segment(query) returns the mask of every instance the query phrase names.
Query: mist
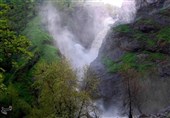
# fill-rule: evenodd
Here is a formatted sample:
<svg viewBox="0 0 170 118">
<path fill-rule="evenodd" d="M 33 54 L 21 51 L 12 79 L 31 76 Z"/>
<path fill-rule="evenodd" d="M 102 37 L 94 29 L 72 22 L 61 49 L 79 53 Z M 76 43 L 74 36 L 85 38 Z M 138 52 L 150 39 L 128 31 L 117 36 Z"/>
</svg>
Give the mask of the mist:
<svg viewBox="0 0 170 118">
<path fill-rule="evenodd" d="M 40 13 L 42 17 L 42 21 L 45 25 L 48 31 L 53 38 L 56 46 L 60 51 L 62 55 L 68 60 L 73 68 L 77 74 L 78 79 L 82 79 L 84 71 L 84 67 L 88 67 L 97 57 L 99 52 L 100 47 L 101 47 L 110 28 L 115 26 L 119 24 L 130 23 L 134 19 L 136 11 L 135 0 L 87 0 L 84 2 L 74 2 L 74 6 L 70 9 L 65 10 L 58 8 L 56 4 L 52 1 L 45 2 L 41 9 Z M 111 118 L 111 116 L 118 116 L 118 111 L 116 109 L 115 113 L 112 113 L 112 110 L 105 111 L 104 108 L 100 107 L 104 112 L 102 116 L 103 118 L 107 117 Z M 102 106 L 103 105 L 99 103 L 98 106 Z M 117 108 L 113 108 L 111 109 L 115 109 Z"/>
</svg>

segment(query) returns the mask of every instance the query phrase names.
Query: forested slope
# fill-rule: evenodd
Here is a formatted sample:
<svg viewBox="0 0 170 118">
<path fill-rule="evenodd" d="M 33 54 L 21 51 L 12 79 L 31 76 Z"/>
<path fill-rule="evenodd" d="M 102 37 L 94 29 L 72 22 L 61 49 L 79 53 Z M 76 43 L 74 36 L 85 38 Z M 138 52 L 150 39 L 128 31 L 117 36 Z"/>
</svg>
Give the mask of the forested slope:
<svg viewBox="0 0 170 118">
<path fill-rule="evenodd" d="M 87 72 L 81 90 L 77 91 L 78 85 L 78 81 L 75 74 L 66 60 L 62 58 L 58 50 L 55 46 L 53 42 L 52 38 L 47 31 L 43 23 L 39 14 L 39 9 L 42 4 L 42 0 L 1 0 L 0 3 L 0 107 L 9 109 L 7 111 L 1 110 L 0 117 L 5 118 L 7 117 L 12 118 L 21 118 L 25 117 L 32 118 L 48 118 L 58 117 L 65 118 L 71 118 L 78 117 L 89 116 L 89 112 L 98 115 L 96 112 L 96 108 L 92 105 L 91 96 L 92 91 L 95 91 L 95 84 L 96 78 Z M 63 3 L 59 2 L 62 9 L 69 2 L 63 0 Z M 91 112 L 86 108 L 90 108 Z M 90 78 L 94 78 L 91 81 Z"/>
</svg>

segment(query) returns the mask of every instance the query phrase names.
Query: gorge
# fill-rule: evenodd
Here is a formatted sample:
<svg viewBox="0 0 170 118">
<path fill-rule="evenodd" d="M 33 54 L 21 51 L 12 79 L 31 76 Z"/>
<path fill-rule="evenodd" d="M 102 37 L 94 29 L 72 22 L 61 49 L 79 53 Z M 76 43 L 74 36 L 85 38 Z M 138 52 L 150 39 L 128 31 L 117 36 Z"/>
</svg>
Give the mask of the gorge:
<svg viewBox="0 0 170 118">
<path fill-rule="evenodd" d="M 3 108 L 3 112 L 1 111 L 0 117 L 5 118 L 68 118 L 170 118 L 170 22 L 170 0 L 23 0 L 0 0 L 0 80 L 0 107 Z M 11 109 L 5 112 L 4 109 Z"/>
<path fill-rule="evenodd" d="M 118 25 L 132 22 L 135 16 L 136 10 L 136 5 L 134 0 L 126 0 L 122 1 L 118 0 L 112 1 L 89 1 L 91 0 L 83 2 L 76 2 L 72 9 L 67 11 L 62 11 L 58 9 L 54 6 L 55 2 L 51 1 L 52 2 L 46 2 L 42 9 L 41 13 L 44 20 L 43 21 L 54 40 L 56 45 L 59 49 L 61 53 L 70 63 L 75 71 L 77 70 L 77 74 L 79 79 L 83 78 L 84 68 L 90 66 L 91 62 L 92 62 L 97 58 L 99 50 L 101 46 L 104 41 L 107 34 L 111 27 L 114 27 Z M 109 114 L 112 116 L 103 116 L 106 117 L 110 117 L 117 114 Z M 106 90 L 104 94 L 107 94 Z"/>
</svg>

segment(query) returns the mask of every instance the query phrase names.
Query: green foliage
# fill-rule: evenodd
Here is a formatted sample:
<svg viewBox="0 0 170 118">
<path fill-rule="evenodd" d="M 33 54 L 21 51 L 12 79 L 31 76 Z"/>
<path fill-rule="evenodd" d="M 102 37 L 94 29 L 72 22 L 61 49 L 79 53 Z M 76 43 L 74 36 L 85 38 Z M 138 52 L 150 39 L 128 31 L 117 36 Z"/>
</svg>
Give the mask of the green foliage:
<svg viewBox="0 0 170 118">
<path fill-rule="evenodd" d="M 164 16 L 170 17 L 170 7 L 168 8 L 164 8 L 158 12 L 160 14 Z"/>
<path fill-rule="evenodd" d="M 32 94 L 30 90 L 30 83 L 23 78 L 24 73 L 20 73 L 20 78 L 21 80 L 19 82 L 19 78 L 17 81 L 12 79 L 12 78 L 21 67 L 22 66 L 31 59 L 33 55 L 30 51 L 29 49 L 31 45 L 31 42 L 24 36 L 16 33 L 16 29 L 14 32 L 14 28 L 15 29 L 11 23 L 11 22 L 15 22 L 15 20 L 11 19 L 10 13 L 12 13 L 12 7 L 14 7 L 15 6 L 15 11 L 17 9 L 16 5 L 18 1 L 3 1 L 4 4 L 0 4 L 0 48 L 0 98 L 0 104 L 5 107 L 7 107 L 12 104 L 13 109 L 12 113 L 10 113 L 9 117 L 17 118 L 19 117 L 23 117 L 28 114 L 29 114 L 33 100 L 33 98 Z M 17 14 L 11 14 L 14 15 L 18 19 Z M 24 3 L 26 1 L 20 1 L 20 2 Z M 15 4 L 11 2 L 16 2 L 16 4 Z M 3 117 L 1 113 L 0 117 Z M 19 19 L 17 22 L 20 21 Z"/>
<path fill-rule="evenodd" d="M 137 64 L 137 58 L 135 54 L 133 53 L 127 53 L 120 59 L 119 63 L 115 62 L 114 62 L 110 60 L 105 61 L 105 63 L 109 70 L 109 72 L 112 72 L 125 71 L 131 68 L 136 68 Z"/>
<path fill-rule="evenodd" d="M 5 18 L 3 17 L 7 17 L 7 13 L 9 10 L 10 9 L 8 5 L 4 4 L 0 4 L 0 17 L 1 15 L 0 19 Z"/>
<path fill-rule="evenodd" d="M 132 53 L 128 53 L 124 55 L 121 59 L 123 64 L 121 68 L 122 71 L 125 71 L 131 68 L 135 68 L 137 65 L 137 59 L 136 54 Z"/>
<path fill-rule="evenodd" d="M 148 61 L 153 62 L 158 60 L 161 61 L 165 60 L 167 56 L 165 54 L 159 53 L 155 53 L 147 52 L 146 50 L 145 54 L 148 54 L 148 58 L 145 60 Z"/>
<path fill-rule="evenodd" d="M 29 46 L 30 46 L 30 42 L 29 41 L 26 37 L 22 36 L 18 36 L 14 33 L 16 32 L 11 31 L 9 23 L 9 18 L 8 20 L 7 14 L 9 9 L 8 5 L 0 4 L 1 10 L 1 12 L 0 17 L 1 15 L 0 24 L 1 24 L 0 27 L 0 48 L 1 46 L 0 52 L 1 62 L 0 60 L 1 67 L 7 70 L 13 69 L 12 68 L 13 66 L 17 67 L 17 63 L 19 59 L 24 56 L 29 59 L 32 55 L 28 50 Z"/>
<path fill-rule="evenodd" d="M 25 28 L 27 23 L 28 23 L 31 18 L 35 16 L 35 8 L 36 2 L 31 0 L 25 0 L 24 2 L 21 0 L 12 0 L 4 2 L 10 6 L 10 9 L 8 13 L 9 21 L 11 27 L 16 33 L 17 31 L 17 34 L 21 33 L 21 31 Z"/>
<path fill-rule="evenodd" d="M 36 17 L 29 22 L 26 28 L 23 32 L 23 34 L 27 36 L 31 41 L 33 46 L 35 46 L 35 45 L 39 47 L 43 45 L 41 44 L 45 41 L 50 41 L 52 40 L 52 36 L 51 38 L 50 35 L 45 31 L 43 29 L 41 22 L 40 16 L 38 16 Z"/>
<path fill-rule="evenodd" d="M 155 39 L 155 32 L 156 32 L 157 35 L 157 31 L 161 28 L 160 24 L 155 21 L 154 20 L 150 18 L 151 19 L 141 18 L 135 22 L 135 25 L 138 26 L 147 26 L 151 27 L 155 29 L 156 30 L 152 32 L 148 33 L 144 33 L 138 30 L 134 29 L 133 30 L 132 37 L 136 40 L 143 42 L 148 46 L 151 47 L 156 46 L 157 41 L 158 41 L 156 37 Z"/>
<path fill-rule="evenodd" d="M 150 19 L 142 18 L 136 21 L 137 26 L 138 25 L 152 25 L 157 26 L 157 24 L 154 20 Z"/>
<path fill-rule="evenodd" d="M 49 64 L 43 63 L 39 63 L 36 70 L 37 70 L 35 75 L 36 81 L 34 85 L 35 88 L 39 90 L 40 90 L 38 101 L 39 101 L 39 105 L 37 108 L 33 109 L 33 112 L 31 117 L 35 118 L 38 117 L 46 118 L 47 117 L 59 117 L 61 118 L 74 117 L 77 109 L 77 104 L 78 93 L 75 89 L 76 85 L 76 77 L 74 73 L 68 65 L 68 64 L 64 62 L 54 63 L 56 62 Z M 39 108 L 41 109 L 36 109 Z"/>
<path fill-rule="evenodd" d="M 41 50 L 43 55 L 42 57 L 48 61 L 52 61 L 52 58 L 56 57 L 56 49 L 49 44 L 45 44 L 44 41 L 49 40 L 47 41 L 51 41 L 51 37 L 44 31 L 40 30 L 40 22 L 36 20 L 37 24 L 31 24 L 30 30 L 28 25 L 28 31 L 26 28 L 27 38 L 23 36 L 24 32 L 21 36 L 20 32 L 25 28 L 25 26 L 32 16 L 26 16 L 28 15 L 27 12 L 33 13 L 27 9 L 28 11 L 26 12 L 24 8 L 22 12 L 21 9 L 26 7 L 30 5 L 30 2 L 24 1 L 17 1 L 13 0 L 15 1 L 5 1 L 9 4 L 0 4 L 0 9 L 1 7 L 0 13 L 1 17 L 0 18 L 0 48 L 0 71 L 0 104 L 5 107 L 7 107 L 10 105 L 14 106 L 13 107 L 13 111 L 10 115 L 10 117 L 16 118 L 28 116 L 29 113 L 30 115 L 31 105 L 35 104 L 35 96 L 33 96 L 33 92 L 31 88 L 32 80 L 31 81 L 32 75 L 33 74 L 28 72 L 30 72 L 31 71 L 26 68 L 25 67 L 23 71 L 19 70 L 21 69 L 28 63 L 29 63 L 33 56 L 32 52 L 36 54 L 35 52 L 37 52 L 37 48 L 35 50 L 30 50 L 31 42 L 33 42 L 33 48 L 34 47 L 38 47 L 38 51 Z M 31 32 L 34 28 L 39 30 L 41 32 Z M 31 36 L 31 41 L 27 39 Z M 16 75 L 17 75 L 17 78 L 13 79 Z M 17 25 L 13 24 L 15 21 Z M 27 17 L 27 20 L 23 19 Z M 27 72 L 30 75 L 28 76 Z M 19 6 L 22 5 L 24 6 Z M 42 36 L 40 35 L 43 34 Z M 46 40 L 41 40 L 44 39 Z M 4 70 L 6 71 L 1 71 Z"/>
<path fill-rule="evenodd" d="M 145 42 L 148 46 L 152 46 L 156 45 L 156 40 L 152 39 L 149 35 L 140 31 L 136 30 L 132 28 L 131 27 L 129 24 L 123 24 L 125 25 L 120 25 L 115 28 L 114 31 L 119 32 L 122 36 L 126 36 L 130 38 L 134 38 L 132 39 L 140 41 L 142 42 Z M 153 25 L 154 23 L 154 21 L 145 19 L 144 19 L 137 21 L 138 26 L 140 24 L 145 25 L 143 24 L 148 25 Z"/>
<path fill-rule="evenodd" d="M 120 60 L 116 62 L 112 61 L 107 59 L 105 62 L 105 64 L 107 67 L 109 72 L 114 72 L 112 73 L 119 72 L 125 72 L 129 70 L 130 69 L 134 69 L 139 72 L 144 73 L 149 69 L 153 67 L 156 64 L 152 63 L 156 61 L 156 60 L 160 60 L 161 61 L 165 59 L 166 58 L 163 54 L 159 53 L 152 53 L 146 52 L 144 53 L 149 55 L 148 56 L 147 58 L 142 60 L 138 58 L 136 53 L 128 53 L 124 54 Z"/>
<path fill-rule="evenodd" d="M 149 39 L 145 42 L 147 42 L 148 46 L 152 47 L 156 45 L 156 41 L 152 39 Z"/>
<path fill-rule="evenodd" d="M 2 96 L 5 92 L 6 94 L 6 89 L 7 89 L 4 83 L 3 84 L 4 78 L 4 76 L 2 72 L 0 72 L 0 96 Z"/>
<path fill-rule="evenodd" d="M 108 68 L 108 71 L 112 73 L 114 73 L 121 69 L 121 68 L 120 64 L 108 59 L 106 59 L 105 58 L 104 63 Z"/>
<path fill-rule="evenodd" d="M 56 60 L 56 61 L 60 59 L 58 56 L 58 50 L 56 49 L 57 48 L 51 45 L 44 45 L 43 54 L 42 59 L 44 59 L 48 61 L 48 62 L 52 62 L 52 61 Z"/>
<path fill-rule="evenodd" d="M 170 27 L 165 27 L 161 29 L 158 33 L 156 37 L 157 38 L 161 40 L 165 40 L 166 42 L 170 43 Z"/>
<path fill-rule="evenodd" d="M 27 82 L 31 80 L 26 80 L 14 81 L 13 83 L 11 82 L 8 84 L 4 84 L 3 80 L 7 78 L 6 73 L 3 74 L 6 74 L 1 77 L 3 78 L 0 78 L 0 104 L 4 107 L 8 107 L 10 104 L 13 108 L 13 109 L 9 116 L 14 118 L 23 117 L 29 114 L 31 109 L 31 105 L 35 102 L 33 102 L 34 96 L 32 96 L 32 91 L 30 89 L 30 82 Z M 1 117 L 3 117 L 1 113 L 0 116 Z M 23 76 L 19 77 L 22 78 L 22 77 Z"/>
<path fill-rule="evenodd" d="M 21 98 L 19 93 L 14 84 L 10 83 L 12 84 L 9 84 L 6 91 L 7 91 L 7 92 L 3 94 L 0 98 L 0 100 L 3 106 L 7 106 L 11 105 L 13 108 L 12 113 L 10 113 L 10 116 L 14 118 L 22 117 L 29 113 L 31 108 L 30 104 L 29 104 Z"/>
<path fill-rule="evenodd" d="M 43 29 L 42 25 L 40 21 L 40 16 L 36 16 L 38 17 L 33 18 L 28 24 L 26 28 L 23 32 L 23 34 L 29 38 L 31 40 L 33 48 L 34 47 L 38 47 L 35 49 L 40 52 L 42 56 L 41 55 L 41 59 L 48 61 L 46 62 L 57 60 L 59 59 L 58 52 L 58 51 L 55 46 L 52 45 L 52 37 L 46 32 L 48 31 L 43 30 Z M 50 43 L 45 43 L 48 42 Z"/>
<path fill-rule="evenodd" d="M 141 32 L 137 31 L 133 34 L 133 37 L 134 39 L 142 41 L 149 40 L 147 35 Z"/>
<path fill-rule="evenodd" d="M 169 26 L 160 26 L 160 24 L 155 21 L 151 19 L 142 19 L 144 18 L 140 19 L 138 21 L 137 20 L 135 25 L 139 26 L 142 25 L 146 25 L 146 26 L 148 25 L 156 29 L 155 31 L 157 32 L 153 33 L 155 32 L 147 33 L 147 34 L 140 31 L 134 30 L 133 33 L 134 31 L 133 35 L 133 38 L 140 41 L 145 41 L 146 44 L 151 47 L 156 45 L 157 43 L 157 41 L 162 40 L 168 42 L 166 43 L 170 43 L 170 30 Z M 166 11 L 168 10 L 165 9 L 163 10 L 161 10 L 161 12 Z"/>
<path fill-rule="evenodd" d="M 28 82 L 27 86 L 25 81 L 25 83 L 21 81 L 18 83 L 14 83 L 14 86 L 16 90 L 17 90 L 19 95 L 20 95 L 20 99 L 21 97 L 24 101 L 25 99 L 25 102 L 29 103 L 33 103 L 33 96 L 31 94 L 30 89 L 31 87 L 29 86 L 31 86 Z"/>
<path fill-rule="evenodd" d="M 120 25 L 115 28 L 114 31 L 123 33 L 127 33 L 132 31 L 132 30 L 128 24 L 123 24 L 125 25 Z"/>
<path fill-rule="evenodd" d="M 149 47 L 155 46 L 157 41 L 155 39 L 149 38 L 151 37 L 146 34 L 139 31 L 134 31 L 133 36 L 134 39 L 140 41 L 147 43 L 145 44 L 149 46 L 151 46 Z"/>
<path fill-rule="evenodd" d="M 68 10 L 69 11 L 74 9 L 72 9 L 76 3 L 80 1 L 81 2 L 83 1 L 79 0 L 76 0 L 76 2 L 71 0 L 64 0 L 56 1 L 52 0 L 53 5 L 55 5 L 61 10 Z"/>
<path fill-rule="evenodd" d="M 41 117 L 42 118 L 48 118 L 46 117 L 53 118 L 71 118 L 80 117 L 84 115 L 85 114 L 87 114 L 88 110 L 87 108 L 92 108 L 92 103 L 89 107 L 90 99 L 90 95 L 92 91 L 90 90 L 95 90 L 95 79 L 91 75 L 91 73 L 85 74 L 85 76 L 83 84 L 81 89 L 77 90 L 75 89 L 78 89 L 78 83 L 77 78 L 75 74 L 72 70 L 67 62 L 65 61 L 56 62 L 48 63 L 41 61 L 36 66 L 35 77 L 35 81 L 33 85 L 33 87 L 37 92 L 38 90 L 38 101 L 37 99 L 38 105 L 34 106 L 31 113 L 28 117 L 33 118 Z"/>
</svg>

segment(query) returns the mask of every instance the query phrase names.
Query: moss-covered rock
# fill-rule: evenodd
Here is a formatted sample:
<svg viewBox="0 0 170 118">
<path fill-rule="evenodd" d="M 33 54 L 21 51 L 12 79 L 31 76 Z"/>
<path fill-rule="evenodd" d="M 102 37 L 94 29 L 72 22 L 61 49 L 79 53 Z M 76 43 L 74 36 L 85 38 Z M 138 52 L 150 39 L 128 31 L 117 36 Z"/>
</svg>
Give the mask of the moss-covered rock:
<svg viewBox="0 0 170 118">
<path fill-rule="evenodd" d="M 159 14 L 163 16 L 170 17 L 170 5 L 169 7 L 161 9 L 158 13 Z"/>
<path fill-rule="evenodd" d="M 128 76 L 134 73 L 128 73 L 128 70 L 134 70 L 137 74 L 135 78 L 144 89 L 143 93 L 144 99 L 140 100 L 144 103 L 142 110 L 144 112 L 156 112 L 160 109 L 167 105 L 170 97 L 169 93 L 170 87 L 169 89 L 170 67 L 170 45 L 169 38 L 170 34 L 169 29 L 170 29 L 169 8 L 167 7 L 162 9 L 161 6 L 157 7 L 153 6 L 149 6 L 153 8 L 144 8 L 138 11 L 135 21 L 133 23 L 120 25 L 112 29 L 106 38 L 106 40 L 103 44 L 100 50 L 98 58 L 90 66 L 98 71 L 96 72 L 102 79 L 102 89 L 103 93 L 109 93 L 110 97 L 115 95 L 113 91 L 121 88 L 121 80 L 124 76 Z M 114 90 L 106 89 L 108 88 L 112 88 Z M 117 93 L 122 94 L 118 90 Z M 104 62 L 102 61 L 104 57 Z"/>
<path fill-rule="evenodd" d="M 160 30 L 157 34 L 156 37 L 158 40 L 163 40 L 167 42 L 168 43 L 170 43 L 170 26 L 166 26 L 168 27 L 164 27 L 161 29 Z"/>
<path fill-rule="evenodd" d="M 122 24 L 124 25 L 120 25 L 115 28 L 114 27 L 114 31 L 122 33 L 127 33 L 132 32 L 132 29 L 129 24 Z"/>
<path fill-rule="evenodd" d="M 134 24 L 134 27 L 135 29 L 140 31 L 144 33 L 150 33 L 157 32 L 159 30 L 160 26 L 161 25 L 157 23 L 154 19 L 150 18 L 142 18 L 138 19 Z"/>
</svg>

